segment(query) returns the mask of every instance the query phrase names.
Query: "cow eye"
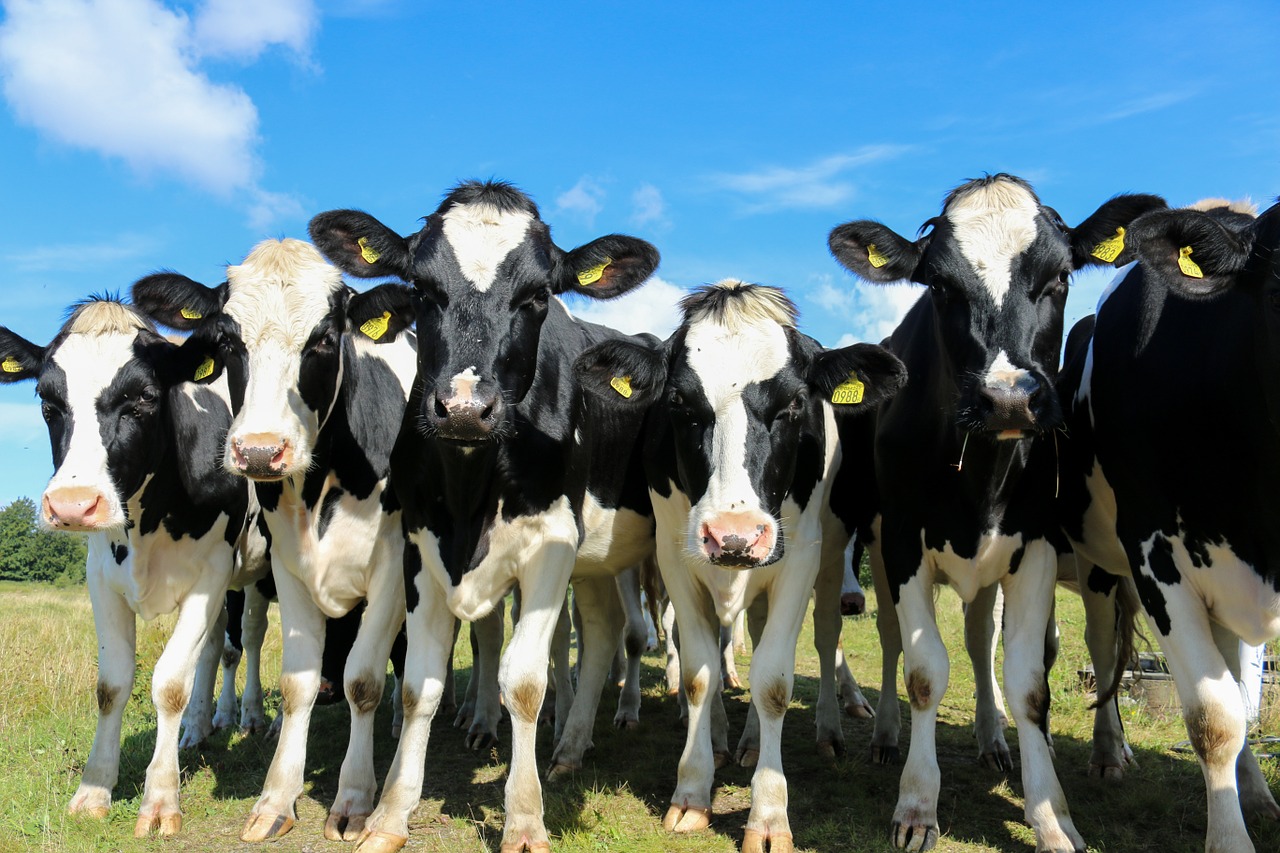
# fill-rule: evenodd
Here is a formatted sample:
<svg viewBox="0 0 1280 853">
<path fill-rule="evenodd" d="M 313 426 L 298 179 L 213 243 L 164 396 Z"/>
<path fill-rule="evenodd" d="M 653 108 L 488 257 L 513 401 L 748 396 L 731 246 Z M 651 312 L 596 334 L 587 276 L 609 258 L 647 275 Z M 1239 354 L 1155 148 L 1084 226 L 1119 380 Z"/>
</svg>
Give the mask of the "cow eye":
<svg viewBox="0 0 1280 853">
<path fill-rule="evenodd" d="M 677 390 L 673 390 L 668 399 L 669 404 L 673 407 L 682 407 L 685 402 L 683 395 Z"/>
<path fill-rule="evenodd" d="M 144 388 L 139 395 L 139 401 L 148 404 L 155 403 L 159 397 L 159 392 L 154 388 L 149 386 Z"/>
</svg>

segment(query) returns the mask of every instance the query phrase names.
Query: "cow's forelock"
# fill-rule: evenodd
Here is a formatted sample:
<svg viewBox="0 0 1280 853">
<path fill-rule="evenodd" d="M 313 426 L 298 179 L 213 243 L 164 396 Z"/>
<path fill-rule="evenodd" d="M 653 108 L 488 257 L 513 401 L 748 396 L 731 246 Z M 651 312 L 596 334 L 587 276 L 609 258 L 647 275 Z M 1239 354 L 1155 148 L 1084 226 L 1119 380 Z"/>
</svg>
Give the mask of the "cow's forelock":
<svg viewBox="0 0 1280 853">
<path fill-rule="evenodd" d="M 1041 206 L 1034 193 L 1019 182 L 996 180 L 963 187 L 949 200 L 943 212 L 951 227 L 951 234 L 963 256 L 978 274 L 982 284 L 998 308 L 1011 287 L 1015 260 L 1035 242 Z"/>
<path fill-rule="evenodd" d="M 523 210 L 503 210 L 486 202 L 452 206 L 443 216 L 443 234 L 453 253 L 462 276 L 480 292 L 487 292 L 496 279 L 499 269 L 508 256 L 526 241 L 533 215 Z"/>
</svg>

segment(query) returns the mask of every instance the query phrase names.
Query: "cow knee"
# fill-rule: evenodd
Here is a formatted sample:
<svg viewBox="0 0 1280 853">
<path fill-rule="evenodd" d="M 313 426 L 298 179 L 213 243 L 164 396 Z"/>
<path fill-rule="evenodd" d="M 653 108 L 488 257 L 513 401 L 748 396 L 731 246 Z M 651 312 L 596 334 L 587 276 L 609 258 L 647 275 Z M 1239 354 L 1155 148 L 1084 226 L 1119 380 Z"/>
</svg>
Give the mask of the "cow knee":
<svg viewBox="0 0 1280 853">
<path fill-rule="evenodd" d="M 345 687 L 348 700 L 354 710 L 360 713 L 365 714 L 374 711 L 380 702 L 384 685 L 369 673 L 363 673 L 348 681 Z"/>
<path fill-rule="evenodd" d="M 785 714 L 790 700 L 791 691 L 786 681 L 782 677 L 768 681 L 760 693 L 760 713 L 773 718 L 780 718 Z"/>
<path fill-rule="evenodd" d="M 540 681 L 534 678 L 526 677 L 515 684 L 509 691 L 505 691 L 507 707 L 513 718 L 522 722 L 532 724 L 536 723 L 540 713 L 546 685 L 544 680 Z"/>
<path fill-rule="evenodd" d="M 917 668 L 909 672 L 906 677 L 906 688 L 910 704 L 916 711 L 923 711 L 933 706 L 939 700 L 937 680 L 925 668 Z"/>
<path fill-rule="evenodd" d="M 1207 701 L 1187 708 L 1184 717 L 1191 745 L 1200 759 L 1210 765 L 1222 765 L 1234 763 L 1242 745 L 1244 732 L 1243 714 L 1235 713 L 1221 702 Z"/>
</svg>

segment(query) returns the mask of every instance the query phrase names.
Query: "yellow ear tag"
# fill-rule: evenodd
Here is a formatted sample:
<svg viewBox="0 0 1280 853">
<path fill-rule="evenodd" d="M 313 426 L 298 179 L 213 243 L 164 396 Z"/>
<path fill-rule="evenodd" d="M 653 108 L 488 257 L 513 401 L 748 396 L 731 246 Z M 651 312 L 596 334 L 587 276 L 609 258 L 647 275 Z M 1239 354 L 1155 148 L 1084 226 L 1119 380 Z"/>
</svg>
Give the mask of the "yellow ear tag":
<svg viewBox="0 0 1280 853">
<path fill-rule="evenodd" d="M 357 242 L 360 249 L 361 256 L 365 262 L 372 264 L 376 263 L 380 257 L 380 253 L 368 245 L 368 237 L 360 237 Z"/>
<path fill-rule="evenodd" d="M 387 331 L 391 315 L 389 311 L 384 311 L 381 317 L 372 318 L 360 326 L 359 329 L 363 334 L 375 341 L 379 340 Z"/>
<path fill-rule="evenodd" d="M 879 252 L 874 244 L 867 244 L 868 261 L 873 268 L 880 268 L 888 264 L 889 259 Z"/>
<path fill-rule="evenodd" d="M 1125 247 L 1125 228 L 1118 227 L 1115 235 L 1099 243 L 1092 249 L 1091 254 L 1106 263 L 1111 263 L 1118 257 Z"/>
<path fill-rule="evenodd" d="M 22 365 L 13 357 L 6 357 L 0 363 L 0 369 L 8 373 L 20 373 L 23 369 Z"/>
<path fill-rule="evenodd" d="M 615 391 L 624 398 L 629 399 L 633 394 L 630 376 L 615 377 L 611 378 L 610 385 Z"/>
<path fill-rule="evenodd" d="M 595 267 L 581 271 L 577 274 L 577 278 L 579 285 L 585 287 L 595 283 L 601 279 L 605 268 L 609 266 L 613 259 L 607 258 L 603 263 Z"/>
<path fill-rule="evenodd" d="M 865 385 L 858 378 L 854 371 L 847 380 L 836 386 L 832 393 L 831 400 L 832 404 L 845 405 L 858 404 L 863 400 Z"/>
<path fill-rule="evenodd" d="M 203 314 L 193 309 L 183 307 L 179 313 L 184 319 L 193 320 L 203 319 Z"/>
<path fill-rule="evenodd" d="M 207 357 L 197 368 L 194 375 L 194 380 L 199 381 L 209 377 L 214 372 L 215 366 L 215 362 L 211 357 Z"/>
<path fill-rule="evenodd" d="M 1193 250 L 1191 246 L 1186 246 L 1179 250 L 1178 266 L 1183 274 L 1189 277 L 1200 279 L 1204 277 L 1201 268 L 1193 261 L 1189 257 Z"/>
</svg>

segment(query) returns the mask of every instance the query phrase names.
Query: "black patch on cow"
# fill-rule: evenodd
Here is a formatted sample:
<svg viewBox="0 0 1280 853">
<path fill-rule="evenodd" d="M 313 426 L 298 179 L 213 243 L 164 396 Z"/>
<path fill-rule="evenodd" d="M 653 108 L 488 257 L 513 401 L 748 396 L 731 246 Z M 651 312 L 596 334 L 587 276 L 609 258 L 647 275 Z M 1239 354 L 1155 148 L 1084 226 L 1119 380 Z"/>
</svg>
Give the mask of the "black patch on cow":
<svg viewBox="0 0 1280 853">
<path fill-rule="evenodd" d="M 322 539 L 325 534 L 340 501 L 345 492 L 340 488 L 333 488 L 324 497 L 319 513 L 317 524 L 317 538 Z"/>
<path fill-rule="evenodd" d="M 1087 578 L 1087 586 L 1090 591 L 1102 595 L 1111 596 L 1120 580 L 1119 576 L 1112 574 L 1097 566 L 1092 566 Z"/>
<path fill-rule="evenodd" d="M 1009 575 L 1016 574 L 1020 567 L 1025 553 L 1025 544 L 1016 548 L 1011 555 L 1009 562 Z"/>
<path fill-rule="evenodd" d="M 406 612 L 411 614 L 415 612 L 419 603 L 419 595 L 416 583 L 417 579 L 423 568 L 421 554 L 417 544 L 406 536 L 403 558 L 404 581 L 406 600 Z"/>
<path fill-rule="evenodd" d="M 111 553 L 117 565 L 122 565 L 125 560 L 128 556 L 129 550 L 126 544 L 113 542 L 110 547 Z"/>
<path fill-rule="evenodd" d="M 243 590 L 229 590 L 225 593 L 224 604 L 227 616 L 227 623 L 225 632 L 226 640 L 234 648 L 239 651 L 243 651 L 242 630 L 243 615 L 245 608 L 245 594 Z"/>
<path fill-rule="evenodd" d="M 1180 583 L 1181 575 L 1173 559 L 1172 543 L 1163 536 L 1156 536 L 1152 542 L 1148 558 L 1148 562 L 1152 575 L 1160 582 L 1167 585 L 1174 585 Z"/>
</svg>

